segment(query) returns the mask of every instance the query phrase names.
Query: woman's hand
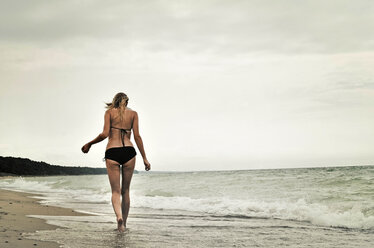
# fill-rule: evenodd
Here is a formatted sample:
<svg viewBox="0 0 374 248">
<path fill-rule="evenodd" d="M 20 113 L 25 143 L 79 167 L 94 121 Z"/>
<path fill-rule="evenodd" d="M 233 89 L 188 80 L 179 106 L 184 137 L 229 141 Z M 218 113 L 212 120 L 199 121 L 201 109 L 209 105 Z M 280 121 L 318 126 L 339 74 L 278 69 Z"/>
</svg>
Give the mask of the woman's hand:
<svg viewBox="0 0 374 248">
<path fill-rule="evenodd" d="M 148 171 L 151 169 L 151 165 L 150 164 L 146 158 L 144 158 L 143 161 L 145 166 L 145 170 Z"/>
<path fill-rule="evenodd" d="M 83 153 L 88 153 L 89 149 L 90 151 L 91 144 L 88 143 L 84 145 L 81 149 Z"/>
</svg>

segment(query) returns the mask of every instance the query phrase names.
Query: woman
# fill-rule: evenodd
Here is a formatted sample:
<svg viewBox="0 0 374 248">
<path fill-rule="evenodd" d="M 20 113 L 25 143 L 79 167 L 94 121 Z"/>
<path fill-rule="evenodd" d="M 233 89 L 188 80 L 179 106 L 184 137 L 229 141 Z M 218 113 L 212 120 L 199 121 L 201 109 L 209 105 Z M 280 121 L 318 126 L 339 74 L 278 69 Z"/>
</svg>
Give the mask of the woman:
<svg viewBox="0 0 374 248">
<path fill-rule="evenodd" d="M 131 135 L 131 129 L 133 129 L 135 142 L 142 156 L 146 171 L 150 171 L 150 164 L 147 160 L 143 145 L 142 139 L 139 133 L 138 120 L 138 116 L 136 112 L 127 107 L 129 98 L 123 92 L 115 94 L 112 103 L 107 103 L 107 110 L 104 117 L 104 125 L 103 132 L 101 133 L 93 140 L 84 145 L 81 149 L 83 153 L 87 153 L 92 145 L 100 142 L 109 136 L 108 143 L 106 147 L 105 156 L 107 170 L 112 192 L 112 203 L 117 220 L 117 227 L 119 232 L 123 232 L 126 227 L 126 223 L 129 211 L 130 204 L 129 191 L 130 184 L 134 169 L 136 152 L 130 139 Z M 120 183 L 120 165 L 122 165 L 122 189 Z M 121 201 L 121 194 L 122 196 L 122 204 Z"/>
</svg>

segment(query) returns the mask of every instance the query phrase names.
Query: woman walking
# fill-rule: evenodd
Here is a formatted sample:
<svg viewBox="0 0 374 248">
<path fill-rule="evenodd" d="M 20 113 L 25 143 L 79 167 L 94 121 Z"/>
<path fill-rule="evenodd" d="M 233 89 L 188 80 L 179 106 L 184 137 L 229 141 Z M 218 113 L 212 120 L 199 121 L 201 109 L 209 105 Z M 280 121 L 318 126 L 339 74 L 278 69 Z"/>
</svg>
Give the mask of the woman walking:
<svg viewBox="0 0 374 248">
<path fill-rule="evenodd" d="M 143 145 L 142 139 L 139 133 L 138 120 L 137 112 L 127 107 L 129 99 L 126 94 L 120 92 L 115 95 L 112 102 L 107 104 L 107 110 L 104 117 L 104 127 L 102 132 L 93 140 L 84 145 L 81 149 L 83 153 L 87 153 L 92 145 L 100 142 L 108 137 L 108 143 L 106 147 L 105 156 L 107 170 L 112 192 L 112 203 L 114 211 L 116 215 L 118 232 L 122 232 L 125 230 L 130 204 L 129 192 L 130 184 L 135 165 L 136 152 L 130 139 L 132 129 L 134 134 L 134 138 L 138 148 L 143 158 L 145 170 L 150 171 L 150 164 L 147 160 Z M 122 186 L 120 182 L 120 175 L 122 171 Z M 120 167 L 122 164 L 122 170 Z"/>
</svg>

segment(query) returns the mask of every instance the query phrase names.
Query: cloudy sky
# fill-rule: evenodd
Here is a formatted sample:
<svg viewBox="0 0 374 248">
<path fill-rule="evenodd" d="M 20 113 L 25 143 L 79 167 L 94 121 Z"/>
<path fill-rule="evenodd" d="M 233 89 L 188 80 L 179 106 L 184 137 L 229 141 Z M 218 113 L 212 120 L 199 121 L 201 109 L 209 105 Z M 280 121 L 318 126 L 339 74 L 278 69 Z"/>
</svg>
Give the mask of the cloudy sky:
<svg viewBox="0 0 374 248">
<path fill-rule="evenodd" d="M 95 137 L 103 130 L 104 102 L 110 101 L 116 92 L 123 91 L 130 96 L 129 106 L 138 112 L 140 120 L 140 130 L 150 162 L 155 170 L 214 170 L 374 164 L 374 49 L 374 1 L 300 1 L 296 0 L 268 1 L 211 0 L 197 1 L 84 1 L 26 1 L 9 0 L 0 2 L 0 155 L 25 157 L 54 164 L 102 167 L 106 140 L 92 147 L 89 154 L 81 154 L 80 147 Z M 137 169 L 142 169 L 141 156 L 138 156 Z"/>
</svg>

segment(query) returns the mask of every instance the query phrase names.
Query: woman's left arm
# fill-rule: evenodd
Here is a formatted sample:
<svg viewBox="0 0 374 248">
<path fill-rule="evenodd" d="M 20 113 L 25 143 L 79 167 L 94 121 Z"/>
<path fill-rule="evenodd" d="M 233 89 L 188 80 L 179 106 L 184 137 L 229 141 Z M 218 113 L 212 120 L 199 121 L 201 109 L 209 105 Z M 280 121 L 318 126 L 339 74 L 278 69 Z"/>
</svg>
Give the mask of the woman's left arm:
<svg viewBox="0 0 374 248">
<path fill-rule="evenodd" d="M 92 145 L 100 142 L 107 138 L 109 136 L 110 126 L 110 113 L 108 109 L 105 113 L 104 120 L 104 125 L 103 132 L 99 134 L 96 138 L 84 145 L 81 149 L 83 153 L 88 153 L 89 150 L 91 146 Z"/>
</svg>

